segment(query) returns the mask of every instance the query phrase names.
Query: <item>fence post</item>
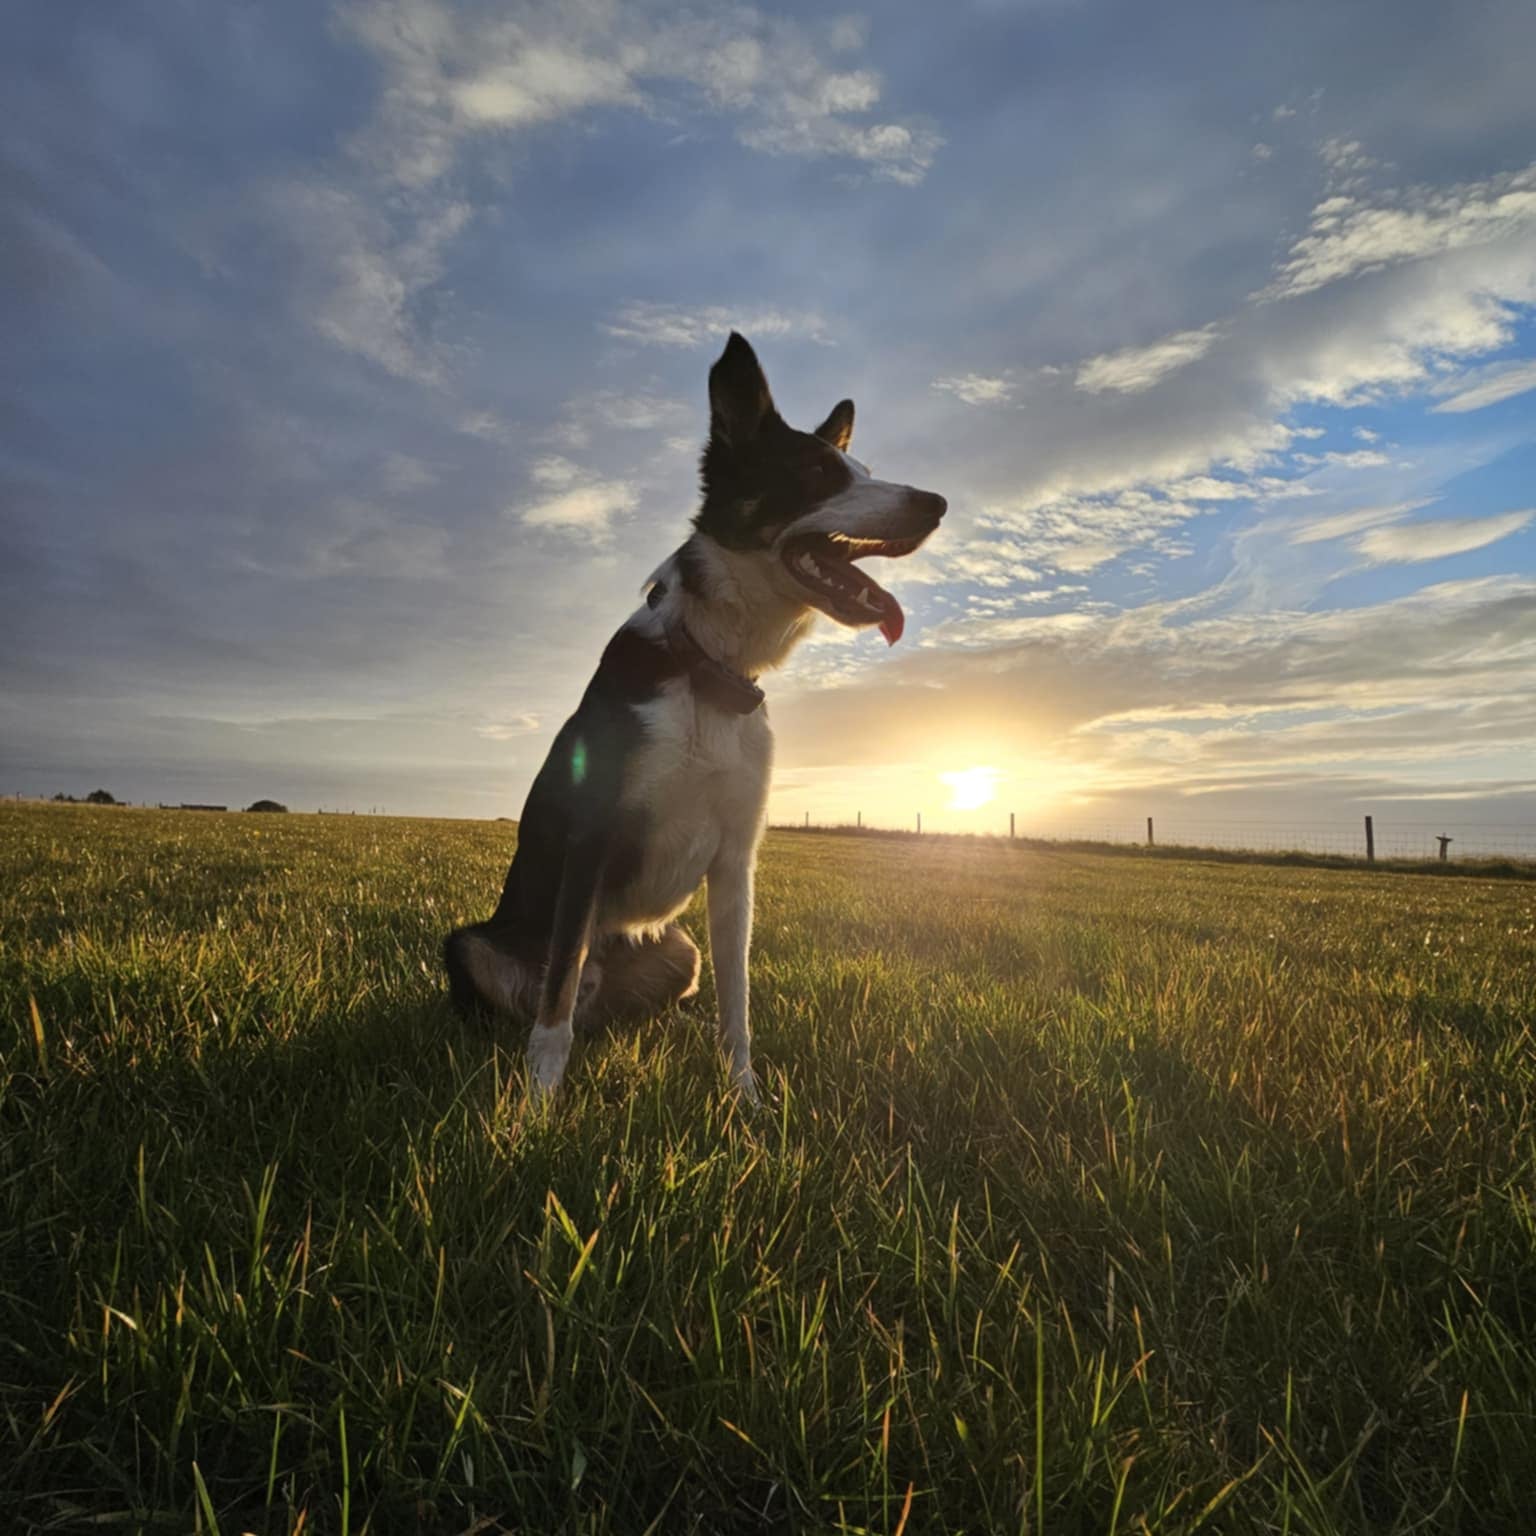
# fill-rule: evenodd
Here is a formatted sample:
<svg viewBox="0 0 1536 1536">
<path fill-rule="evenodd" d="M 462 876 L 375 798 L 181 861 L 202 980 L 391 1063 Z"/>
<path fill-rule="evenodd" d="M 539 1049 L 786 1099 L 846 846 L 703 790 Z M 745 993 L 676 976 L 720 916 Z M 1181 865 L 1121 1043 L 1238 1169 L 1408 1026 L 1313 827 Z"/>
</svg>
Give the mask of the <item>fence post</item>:
<svg viewBox="0 0 1536 1536">
<path fill-rule="evenodd" d="M 809 814 L 808 809 L 805 813 L 805 817 L 804 824 L 807 829 L 809 828 Z"/>
<path fill-rule="evenodd" d="M 1448 846 L 1454 840 L 1451 836 L 1445 835 L 1437 835 L 1437 841 L 1439 845 L 1439 860 L 1442 862 L 1448 862 Z"/>
<path fill-rule="evenodd" d="M 1147 821 L 1147 845 L 1149 848 L 1155 846 L 1153 817 L 1148 816 Z"/>
<path fill-rule="evenodd" d="M 920 810 L 916 815 L 916 829 L 918 834 L 921 835 L 922 827 L 922 818 Z"/>
<path fill-rule="evenodd" d="M 1374 846 L 1374 840 L 1373 819 L 1371 815 L 1366 815 L 1364 819 L 1366 846 L 1366 857 L 1368 862 L 1374 862 L 1375 855 Z"/>
<path fill-rule="evenodd" d="M 856 826 L 861 829 L 862 827 L 862 812 L 860 809 L 856 814 Z"/>
<path fill-rule="evenodd" d="M 1015 839 L 1015 813 L 1010 812 L 1009 819 L 1009 838 L 1011 842 Z"/>
</svg>

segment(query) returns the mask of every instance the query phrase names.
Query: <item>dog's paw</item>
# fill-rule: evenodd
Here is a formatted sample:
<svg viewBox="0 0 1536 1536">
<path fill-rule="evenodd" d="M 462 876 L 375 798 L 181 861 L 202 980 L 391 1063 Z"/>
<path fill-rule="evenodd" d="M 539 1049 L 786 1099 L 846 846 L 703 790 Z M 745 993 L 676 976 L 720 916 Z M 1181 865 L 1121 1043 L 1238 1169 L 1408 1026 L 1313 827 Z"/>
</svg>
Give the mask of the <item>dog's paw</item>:
<svg viewBox="0 0 1536 1536">
<path fill-rule="evenodd" d="M 535 1025 L 530 1036 L 526 1054 L 529 1076 L 530 1094 L 537 1099 L 543 1099 L 555 1091 L 562 1082 L 571 1049 L 573 1030 L 568 1020 L 562 1025 L 548 1026 Z"/>
<path fill-rule="evenodd" d="M 745 1102 L 754 1107 L 761 1106 L 762 1096 L 757 1077 L 750 1064 L 746 1063 L 739 1065 L 732 1065 L 730 1072 L 731 1086 Z"/>
</svg>

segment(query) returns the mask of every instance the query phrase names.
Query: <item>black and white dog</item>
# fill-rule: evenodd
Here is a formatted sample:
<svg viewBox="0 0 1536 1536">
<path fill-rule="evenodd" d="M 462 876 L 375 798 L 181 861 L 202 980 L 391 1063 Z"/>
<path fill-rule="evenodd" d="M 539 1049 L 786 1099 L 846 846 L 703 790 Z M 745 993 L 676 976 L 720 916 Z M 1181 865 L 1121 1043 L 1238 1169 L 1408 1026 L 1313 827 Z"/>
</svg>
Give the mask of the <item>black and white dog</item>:
<svg viewBox="0 0 1536 1536">
<path fill-rule="evenodd" d="M 935 530 L 947 507 L 939 495 L 875 479 L 847 453 L 855 416 L 852 401 L 841 401 L 814 434 L 794 430 L 780 418 L 752 346 L 734 332 L 709 376 L 710 436 L 702 458 L 702 503 L 689 538 L 649 579 L 645 603 L 613 636 L 575 713 L 561 729 L 523 807 L 514 859 L 492 918 L 449 934 L 444 947 L 452 997 L 461 1012 L 482 1005 L 532 1021 L 527 1054 L 533 1092 L 548 1093 L 563 1079 L 576 1022 L 659 1011 L 696 990 L 700 951 L 674 919 L 705 879 L 722 1043 L 734 1085 L 755 1100 L 748 1013 L 748 966 L 755 860 L 769 784 L 772 738 L 756 676 L 782 662 L 821 611 L 846 626 L 878 625 L 890 644 L 901 636 L 904 614 L 895 599 L 852 562 L 857 556 L 906 556 Z"/>
</svg>

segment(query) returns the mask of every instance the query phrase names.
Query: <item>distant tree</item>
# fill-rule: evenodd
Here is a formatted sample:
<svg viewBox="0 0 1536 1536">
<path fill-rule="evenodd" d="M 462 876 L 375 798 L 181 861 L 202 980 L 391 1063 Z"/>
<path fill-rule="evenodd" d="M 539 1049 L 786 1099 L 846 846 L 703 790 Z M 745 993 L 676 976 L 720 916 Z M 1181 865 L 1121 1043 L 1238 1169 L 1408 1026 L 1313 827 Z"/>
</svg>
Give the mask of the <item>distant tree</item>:
<svg viewBox="0 0 1536 1536">
<path fill-rule="evenodd" d="M 51 799 L 57 803 L 77 803 L 78 798 L 61 791 L 56 793 Z"/>
<path fill-rule="evenodd" d="M 90 793 L 86 798 L 86 803 L 106 805 L 114 805 L 119 803 L 111 793 L 103 789 L 98 788 Z"/>
<path fill-rule="evenodd" d="M 286 805 L 270 799 L 259 799 L 246 808 L 248 812 L 274 813 L 287 813 L 288 809 Z"/>
</svg>

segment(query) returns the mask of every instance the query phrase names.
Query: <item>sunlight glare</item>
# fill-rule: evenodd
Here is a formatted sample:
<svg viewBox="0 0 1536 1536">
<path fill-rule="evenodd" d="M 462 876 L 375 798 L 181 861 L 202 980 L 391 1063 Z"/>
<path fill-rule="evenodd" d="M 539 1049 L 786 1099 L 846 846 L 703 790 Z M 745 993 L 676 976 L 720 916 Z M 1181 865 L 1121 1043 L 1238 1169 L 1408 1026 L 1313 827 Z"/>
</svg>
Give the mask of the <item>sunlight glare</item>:
<svg viewBox="0 0 1536 1536">
<path fill-rule="evenodd" d="M 951 789 L 951 798 L 948 808 L 957 812 L 977 809 L 993 800 L 1001 774 L 997 769 L 985 766 L 940 773 L 940 780 Z"/>
</svg>

